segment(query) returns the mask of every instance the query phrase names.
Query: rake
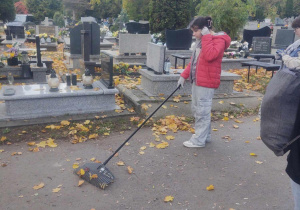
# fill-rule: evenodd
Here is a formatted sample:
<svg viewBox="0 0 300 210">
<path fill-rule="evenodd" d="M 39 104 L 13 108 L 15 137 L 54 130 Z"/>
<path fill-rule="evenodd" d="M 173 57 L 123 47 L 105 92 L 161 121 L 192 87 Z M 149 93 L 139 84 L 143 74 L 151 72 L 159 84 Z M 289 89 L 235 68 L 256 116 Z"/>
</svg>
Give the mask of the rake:
<svg viewBox="0 0 300 210">
<path fill-rule="evenodd" d="M 152 114 L 150 114 L 148 118 L 134 131 L 118 149 L 105 161 L 103 163 L 87 163 L 78 168 L 74 170 L 74 174 L 78 175 L 79 177 L 93 185 L 100 188 L 101 189 L 105 189 L 109 184 L 113 182 L 115 178 L 114 176 L 106 166 L 106 165 L 125 144 L 137 133 L 140 129 L 161 107 L 168 99 L 181 87 L 180 85 L 161 103 Z"/>
</svg>

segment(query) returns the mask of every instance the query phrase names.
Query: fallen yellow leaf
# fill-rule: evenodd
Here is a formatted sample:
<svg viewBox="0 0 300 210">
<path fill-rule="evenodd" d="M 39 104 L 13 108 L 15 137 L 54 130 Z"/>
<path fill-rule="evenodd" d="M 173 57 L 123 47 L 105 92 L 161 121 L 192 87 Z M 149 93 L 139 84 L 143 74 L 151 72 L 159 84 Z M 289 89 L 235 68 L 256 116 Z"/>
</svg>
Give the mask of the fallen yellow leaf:
<svg viewBox="0 0 300 210">
<path fill-rule="evenodd" d="M 164 202 L 172 202 L 174 199 L 174 197 L 172 196 L 167 196 L 164 198 Z"/>
<path fill-rule="evenodd" d="M 86 125 L 88 125 L 90 122 L 90 120 L 87 120 L 83 123 Z"/>
<path fill-rule="evenodd" d="M 156 144 L 156 148 L 161 149 L 163 149 L 169 146 L 169 143 L 167 142 L 163 142 L 161 143 L 157 145 Z"/>
<path fill-rule="evenodd" d="M 89 137 L 89 139 L 94 139 L 98 137 L 98 134 L 90 134 Z"/>
<path fill-rule="evenodd" d="M 223 119 L 224 121 L 228 121 L 229 119 L 226 115 Z"/>
<path fill-rule="evenodd" d="M 72 169 L 75 169 L 79 167 L 79 164 L 78 163 L 74 163 L 72 167 L 74 168 Z"/>
<path fill-rule="evenodd" d="M 109 136 L 110 134 L 107 132 L 106 131 L 103 135 L 105 136 Z"/>
<path fill-rule="evenodd" d="M 127 168 L 129 174 L 132 174 L 133 170 L 133 168 L 129 166 Z"/>
<path fill-rule="evenodd" d="M 97 159 L 93 157 L 94 158 L 89 159 L 92 161 L 95 161 Z"/>
<path fill-rule="evenodd" d="M 151 142 L 149 145 L 150 149 L 151 148 L 155 147 L 155 144 Z"/>
<path fill-rule="evenodd" d="M 215 128 L 213 129 L 211 130 L 213 131 L 217 131 L 219 130 Z"/>
<path fill-rule="evenodd" d="M 260 161 L 255 161 L 256 163 L 260 164 L 264 163 Z"/>
<path fill-rule="evenodd" d="M 39 185 L 35 185 L 33 188 L 33 189 L 38 190 L 44 187 L 44 183 L 42 181 Z"/>
<path fill-rule="evenodd" d="M 148 147 L 144 146 L 140 148 L 140 150 L 144 150 Z"/>
<path fill-rule="evenodd" d="M 206 187 L 206 191 L 207 190 L 209 191 L 214 190 L 214 185 L 208 185 L 210 186 Z"/>
<path fill-rule="evenodd" d="M 0 141 L 4 142 L 3 141 L 7 140 L 7 137 L 3 136 L 2 136 L 0 140 Z"/>
<path fill-rule="evenodd" d="M 167 109 L 167 106 L 163 105 L 162 108 Z"/>
<path fill-rule="evenodd" d="M 78 186 L 81 186 L 84 182 L 84 180 L 80 180 L 79 179 Z"/>
<path fill-rule="evenodd" d="M 233 127 L 237 129 L 238 127 L 239 129 L 239 126 L 234 124 Z"/>
<path fill-rule="evenodd" d="M 170 135 L 166 136 L 166 139 L 169 140 L 174 140 L 176 138 L 174 136 Z"/>
<path fill-rule="evenodd" d="M 31 141 L 33 142 L 28 142 L 27 145 L 32 146 L 36 145 L 35 144 L 35 142 Z"/>
<path fill-rule="evenodd" d="M 142 155 L 146 153 L 144 151 L 140 151 L 140 152 L 138 153 Z"/>
<path fill-rule="evenodd" d="M 217 103 L 222 104 L 224 103 L 224 101 L 220 101 Z"/>
<path fill-rule="evenodd" d="M 97 174 L 93 174 L 91 175 L 90 173 L 90 180 L 93 179 L 97 179 L 98 177 L 98 175 Z"/>
<path fill-rule="evenodd" d="M 51 191 L 54 193 L 56 193 L 60 191 L 62 189 L 60 188 L 56 188 Z"/>
<path fill-rule="evenodd" d="M 258 156 L 254 153 L 250 153 L 250 156 Z"/>
<path fill-rule="evenodd" d="M 66 126 L 70 125 L 70 122 L 65 120 L 63 121 L 61 121 L 61 125 Z"/>
<path fill-rule="evenodd" d="M 122 161 L 120 161 L 116 163 L 118 164 L 116 165 L 120 166 L 124 166 L 126 164 Z"/>
</svg>

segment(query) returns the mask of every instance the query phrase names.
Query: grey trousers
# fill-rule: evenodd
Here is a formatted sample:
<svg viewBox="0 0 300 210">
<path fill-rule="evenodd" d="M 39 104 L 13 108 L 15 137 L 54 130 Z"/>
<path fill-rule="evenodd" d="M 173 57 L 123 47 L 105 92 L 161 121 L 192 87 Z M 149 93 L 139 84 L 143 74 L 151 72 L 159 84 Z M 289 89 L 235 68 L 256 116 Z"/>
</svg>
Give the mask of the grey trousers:
<svg viewBox="0 0 300 210">
<path fill-rule="evenodd" d="M 210 141 L 211 133 L 211 114 L 212 100 L 214 93 L 215 88 L 208 88 L 200 86 L 195 85 L 195 83 L 193 83 L 192 88 L 192 111 L 195 118 L 195 134 L 193 135 L 192 136 L 190 140 L 193 144 L 198 145 L 205 145 L 205 143 Z"/>
</svg>

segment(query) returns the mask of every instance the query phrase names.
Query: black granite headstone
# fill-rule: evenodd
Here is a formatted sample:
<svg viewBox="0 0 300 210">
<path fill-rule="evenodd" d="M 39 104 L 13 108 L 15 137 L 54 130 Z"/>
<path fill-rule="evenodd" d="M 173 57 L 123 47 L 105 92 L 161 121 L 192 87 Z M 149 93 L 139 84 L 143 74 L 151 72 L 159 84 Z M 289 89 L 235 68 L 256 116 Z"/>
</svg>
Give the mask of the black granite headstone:
<svg viewBox="0 0 300 210">
<path fill-rule="evenodd" d="M 271 33 L 271 29 L 267 26 L 265 27 L 264 27 L 260 29 L 256 30 L 252 30 L 244 29 L 243 34 L 243 40 L 248 42 L 248 48 L 251 48 L 252 46 L 252 41 L 253 37 L 270 37 Z"/>
<path fill-rule="evenodd" d="M 91 25 L 91 55 L 99 55 L 100 53 L 100 26 L 96 23 L 92 22 Z"/>
<path fill-rule="evenodd" d="M 125 24 L 126 26 L 126 30 L 129 32 L 127 33 L 133 34 L 137 34 L 140 30 L 140 23 L 134 22 L 129 22 Z"/>
<path fill-rule="evenodd" d="M 271 52 L 271 45 L 272 39 L 269 37 L 253 37 L 252 44 L 252 53 L 255 54 L 270 54 Z"/>
<path fill-rule="evenodd" d="M 81 30 L 83 30 L 83 25 L 81 24 L 77 26 L 76 26 L 70 30 L 70 53 L 73 54 L 81 54 Z"/>
<path fill-rule="evenodd" d="M 87 30 L 91 32 L 89 32 L 90 46 L 90 55 L 99 55 L 100 53 L 100 29 L 99 25 L 93 22 L 91 23 L 85 22 L 85 27 L 81 24 L 77 26 L 76 26 L 70 30 L 70 53 L 73 54 L 81 54 L 81 30 Z"/>
<path fill-rule="evenodd" d="M 114 88 L 113 79 L 113 57 L 109 55 L 104 52 L 101 52 L 100 56 L 101 60 L 101 70 L 102 68 L 101 75 L 101 82 L 109 89 L 110 89 Z"/>
<path fill-rule="evenodd" d="M 24 26 L 7 26 L 7 30 L 10 31 L 11 34 L 14 38 L 18 38 L 23 39 L 25 38 Z"/>
<path fill-rule="evenodd" d="M 138 34 L 149 34 L 149 23 L 143 23 L 145 24 L 139 23 L 140 25 L 140 31 L 139 29 Z"/>
<path fill-rule="evenodd" d="M 284 49 L 294 42 L 295 36 L 295 34 L 294 30 L 288 29 L 278 29 L 276 34 L 275 43 L 274 42 L 275 46 L 273 47 L 277 48 Z"/>
<path fill-rule="evenodd" d="M 166 45 L 169 50 L 189 50 L 190 46 L 191 48 L 192 38 L 192 34 L 190 30 L 188 29 L 172 30 L 168 30 L 167 28 L 166 33 Z"/>
</svg>

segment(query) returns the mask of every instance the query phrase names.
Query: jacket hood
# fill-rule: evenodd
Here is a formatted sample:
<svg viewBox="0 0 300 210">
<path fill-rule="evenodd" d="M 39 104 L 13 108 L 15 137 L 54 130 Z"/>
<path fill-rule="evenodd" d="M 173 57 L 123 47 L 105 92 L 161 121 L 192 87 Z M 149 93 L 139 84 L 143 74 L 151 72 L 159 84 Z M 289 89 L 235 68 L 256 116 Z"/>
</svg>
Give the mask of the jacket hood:
<svg viewBox="0 0 300 210">
<path fill-rule="evenodd" d="M 217 32 L 219 33 L 215 33 L 213 36 L 214 39 L 223 39 L 225 42 L 225 49 L 226 49 L 230 46 L 231 40 L 231 38 L 224 32 Z"/>
</svg>

